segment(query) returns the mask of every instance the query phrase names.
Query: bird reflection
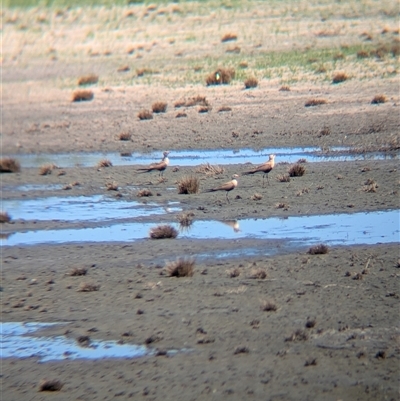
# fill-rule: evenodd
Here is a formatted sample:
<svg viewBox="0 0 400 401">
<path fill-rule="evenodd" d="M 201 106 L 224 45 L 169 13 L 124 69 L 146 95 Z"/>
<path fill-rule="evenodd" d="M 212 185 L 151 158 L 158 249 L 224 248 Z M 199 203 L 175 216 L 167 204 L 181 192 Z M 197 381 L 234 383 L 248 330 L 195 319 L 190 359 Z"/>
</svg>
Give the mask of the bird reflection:
<svg viewBox="0 0 400 401">
<path fill-rule="evenodd" d="M 236 220 L 225 220 L 220 222 L 227 225 L 232 228 L 234 232 L 240 232 L 240 226 L 238 221 Z"/>
</svg>

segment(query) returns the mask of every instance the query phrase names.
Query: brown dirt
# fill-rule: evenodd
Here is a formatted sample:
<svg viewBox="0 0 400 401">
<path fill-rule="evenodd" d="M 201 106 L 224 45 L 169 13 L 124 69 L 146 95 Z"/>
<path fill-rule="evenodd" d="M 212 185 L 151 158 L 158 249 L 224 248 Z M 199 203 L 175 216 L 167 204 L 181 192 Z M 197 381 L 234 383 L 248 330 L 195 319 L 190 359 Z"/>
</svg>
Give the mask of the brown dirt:
<svg viewBox="0 0 400 401">
<path fill-rule="evenodd" d="M 2 247 L 2 320 L 17 322 L 68 322 L 68 337 L 86 336 L 143 345 L 151 335 L 158 340 L 149 346 L 162 350 L 186 349 L 172 356 L 155 356 L 129 360 L 73 361 L 38 363 L 36 358 L 2 360 L 2 396 L 4 400 L 94 400 L 124 399 L 171 400 L 296 400 L 300 399 L 355 400 L 398 399 L 399 352 L 398 305 L 398 244 L 331 248 L 327 255 L 309 255 L 306 248 L 294 248 L 288 253 L 280 252 L 280 244 L 272 241 L 249 240 L 227 241 L 189 240 L 181 238 L 173 240 L 144 240 L 126 244 L 116 243 Z M 115 181 L 124 200 L 147 201 L 125 187 L 151 188 L 156 202 L 180 201 L 184 210 L 194 212 L 194 219 L 228 220 L 399 209 L 398 160 L 306 163 L 306 174 L 283 184 L 276 180 L 289 166 L 279 163 L 270 174 L 271 185 L 261 188 L 262 176 L 240 176 L 238 188 L 230 194 L 231 203 L 227 205 L 223 192 L 182 195 L 170 190 L 182 176 L 192 173 L 201 178 L 201 189 L 211 188 L 248 169 L 248 165 L 228 165 L 221 176 L 208 177 L 186 166 L 173 173 L 175 149 L 258 149 L 273 146 L 336 146 L 377 147 L 396 142 L 400 125 L 398 80 L 394 75 L 366 80 L 351 79 L 341 84 L 298 82 L 287 92 L 279 91 L 281 83 L 264 79 L 256 89 L 247 92 L 238 81 L 226 86 L 110 85 L 109 91 L 100 85 L 93 88 L 95 96 L 91 102 L 70 103 L 71 87 L 53 81 L 59 75 L 76 76 L 86 69 L 54 59 L 44 70 L 35 60 L 29 67 L 6 53 L 3 68 L 3 113 L 2 154 L 92 151 L 137 151 L 170 150 L 171 167 L 166 172 L 167 182 L 160 183 L 155 176 L 135 174 L 134 167 L 86 168 L 62 168 L 66 174 L 41 176 L 37 169 L 22 169 L 20 173 L 2 174 L 2 186 L 10 187 L 23 184 L 81 183 L 68 191 L 2 191 L 2 199 L 11 199 L 115 193 L 105 191 L 105 183 Z M 249 246 L 276 249 L 276 255 L 197 260 L 193 278 L 170 278 L 164 272 L 165 263 L 184 256 L 243 249 Z M 1 225 L 2 234 L 25 230 L 70 227 L 71 223 L 52 221 L 24 221 L 17 219 Z M 199 113 L 197 107 L 173 108 L 176 101 L 198 95 L 205 96 L 213 108 L 207 113 Z M 168 102 L 167 112 L 155 115 L 152 120 L 140 121 L 136 114 L 143 108 L 150 109 L 155 100 Z M 51 395 L 38 392 L 41 379 L 59 379 L 64 385 L 60 392 Z M 97 292 L 78 292 L 80 284 L 89 281 L 101 287 Z M 67 275 L 76 266 L 89 268 L 86 278 Z M 372 97 L 383 92 L 389 100 L 386 104 L 371 105 Z M 327 104 L 306 108 L 305 102 L 313 98 L 326 98 Z M 176 220 L 175 214 L 146 219 L 155 223 Z M 375 193 L 363 191 L 368 178 L 379 184 Z M 121 59 L 109 57 L 99 69 L 122 64 Z M 262 269 L 268 274 L 265 279 L 250 278 L 254 269 Z M 119 141 L 117 137 L 124 130 L 132 133 L 131 141 Z M 264 301 L 276 305 L 276 311 L 262 311 Z M 64 334 L 66 327 L 49 330 L 48 335 Z M 221 106 L 230 106 L 231 112 L 217 112 Z M 230 270 L 238 268 L 239 277 L 230 277 Z M 322 128 L 329 127 L 330 135 L 320 135 Z M 187 118 L 175 118 L 180 110 L 187 114 Z M 259 201 L 251 199 L 255 192 L 263 196 Z M 164 50 L 166 59 L 176 50 Z M 73 227 L 96 225 L 84 222 Z M 315 321 L 312 328 L 306 322 Z"/>
</svg>

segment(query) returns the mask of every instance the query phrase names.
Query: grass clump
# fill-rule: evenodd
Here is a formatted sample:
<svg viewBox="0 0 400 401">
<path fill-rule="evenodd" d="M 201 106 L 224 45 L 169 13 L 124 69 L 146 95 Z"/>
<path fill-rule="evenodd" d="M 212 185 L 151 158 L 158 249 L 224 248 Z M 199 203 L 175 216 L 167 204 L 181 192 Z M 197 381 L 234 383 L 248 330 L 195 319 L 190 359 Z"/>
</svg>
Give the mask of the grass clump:
<svg viewBox="0 0 400 401">
<path fill-rule="evenodd" d="M 302 164 L 296 163 L 290 167 L 288 171 L 289 177 L 299 177 L 304 175 L 306 171 L 306 169 Z"/>
<path fill-rule="evenodd" d="M 327 245 L 323 244 L 317 244 L 319 245 L 312 246 L 308 251 L 308 253 L 312 255 L 321 254 L 327 254 L 329 251 L 329 249 Z"/>
<path fill-rule="evenodd" d="M 93 99 L 94 95 L 93 91 L 89 90 L 75 90 L 72 95 L 72 101 L 75 102 L 85 101 L 89 101 Z"/>
<path fill-rule="evenodd" d="M 194 270 L 195 260 L 190 258 L 180 258 L 175 261 L 172 262 L 168 262 L 165 267 L 166 273 L 171 277 L 192 277 L 194 274 Z"/>
<path fill-rule="evenodd" d="M 106 183 L 106 187 L 107 191 L 117 191 L 119 190 L 118 183 L 115 181 L 111 182 Z"/>
<path fill-rule="evenodd" d="M 225 43 L 223 42 L 233 41 L 237 40 L 237 35 L 233 33 L 229 32 L 229 33 L 224 34 L 221 39 L 221 42 Z"/>
<path fill-rule="evenodd" d="M 209 75 L 206 79 L 206 82 L 207 86 L 225 84 L 229 84 L 231 81 L 235 76 L 235 70 L 232 68 L 223 68 L 221 67 L 214 72 Z"/>
<path fill-rule="evenodd" d="M 160 102 L 157 102 L 153 103 L 152 108 L 153 113 L 165 113 L 167 108 L 167 103 L 159 101 Z"/>
<path fill-rule="evenodd" d="M 258 80 L 254 77 L 250 77 L 245 80 L 244 83 L 246 89 L 254 88 L 258 86 Z"/>
<path fill-rule="evenodd" d="M 344 72 L 339 72 L 335 73 L 332 79 L 332 83 L 335 84 L 343 82 L 347 80 L 348 79 L 348 75 Z"/>
<path fill-rule="evenodd" d="M 121 141 L 130 141 L 132 136 L 132 134 L 131 133 L 127 131 L 125 131 L 121 132 L 118 136 L 118 139 Z"/>
<path fill-rule="evenodd" d="M 263 311 L 270 312 L 275 311 L 277 310 L 277 306 L 274 301 L 265 300 L 261 302 L 261 304 L 260 309 Z"/>
<path fill-rule="evenodd" d="M 153 112 L 148 110 L 144 109 L 140 111 L 139 110 L 138 117 L 141 120 L 146 120 L 153 119 Z"/>
<path fill-rule="evenodd" d="M 210 105 L 205 96 L 198 95 L 189 99 L 185 99 L 177 101 L 174 105 L 175 108 L 186 107 L 193 107 L 198 105 L 200 106 L 209 107 Z"/>
<path fill-rule="evenodd" d="M 87 268 L 83 267 L 75 267 L 70 271 L 69 275 L 72 276 L 85 276 L 87 274 L 88 270 Z"/>
<path fill-rule="evenodd" d="M 57 166 L 53 164 L 49 163 L 47 164 L 45 164 L 40 167 L 39 172 L 40 175 L 50 175 L 55 168 L 57 168 Z"/>
<path fill-rule="evenodd" d="M 11 217 L 8 213 L 4 211 L 0 211 L 0 223 L 7 223 L 11 221 Z"/>
<path fill-rule="evenodd" d="M 97 83 L 99 78 L 97 75 L 93 74 L 88 74 L 90 75 L 83 76 L 79 78 L 77 83 L 78 83 L 79 86 L 89 85 Z"/>
<path fill-rule="evenodd" d="M 112 162 L 110 160 L 106 159 L 103 159 L 99 161 L 97 165 L 98 168 L 112 167 Z"/>
<path fill-rule="evenodd" d="M 0 159 L 0 172 L 3 173 L 7 173 L 20 172 L 21 167 L 19 161 L 13 158 L 7 157 L 5 158 Z"/>
<path fill-rule="evenodd" d="M 250 279 L 265 279 L 267 276 L 267 274 L 265 270 L 261 268 L 254 268 L 256 269 L 252 269 L 249 276 Z"/>
<path fill-rule="evenodd" d="M 185 228 L 190 227 L 193 222 L 194 213 L 192 212 L 186 212 L 177 216 L 179 223 L 182 228 Z"/>
<path fill-rule="evenodd" d="M 309 100 L 305 103 L 305 107 L 311 107 L 320 105 L 325 104 L 327 104 L 327 100 L 325 99 L 320 99 L 314 98 Z"/>
<path fill-rule="evenodd" d="M 262 195 L 258 193 L 254 193 L 251 198 L 251 200 L 259 201 L 262 200 L 263 196 Z"/>
<path fill-rule="evenodd" d="M 47 391 L 60 391 L 62 388 L 64 384 L 60 381 L 56 379 L 52 379 L 48 380 L 49 379 L 43 379 L 39 384 L 39 390 L 40 392 Z"/>
<path fill-rule="evenodd" d="M 148 189 L 141 189 L 137 194 L 138 197 L 148 197 L 153 196 L 153 193 Z"/>
<path fill-rule="evenodd" d="M 78 292 L 92 292 L 97 291 L 100 289 L 100 285 L 99 285 L 92 283 L 82 282 L 79 287 Z"/>
<path fill-rule="evenodd" d="M 212 165 L 208 163 L 204 164 L 201 164 L 196 170 L 196 172 L 200 173 L 205 174 L 208 176 L 212 176 L 216 175 L 223 174 L 225 170 L 224 168 L 217 165 Z"/>
<path fill-rule="evenodd" d="M 290 85 L 282 85 L 279 90 L 280 91 L 289 91 L 291 90 L 289 86 Z"/>
<path fill-rule="evenodd" d="M 371 102 L 371 104 L 379 104 L 387 102 L 387 97 L 385 95 L 381 94 L 377 95 L 375 95 Z"/>
<path fill-rule="evenodd" d="M 200 182 L 198 178 L 194 176 L 190 175 L 192 176 L 185 176 L 181 178 L 178 182 L 178 194 L 195 194 L 199 192 Z"/>
<path fill-rule="evenodd" d="M 240 274 L 240 269 L 236 267 L 234 268 L 233 268 L 226 270 L 227 275 L 231 278 L 235 278 L 239 276 Z"/>
<path fill-rule="evenodd" d="M 130 67 L 127 65 L 124 65 L 120 66 L 117 70 L 117 72 L 126 72 L 130 71 Z"/>
<path fill-rule="evenodd" d="M 178 233 L 178 231 L 172 226 L 167 224 L 165 225 L 161 225 L 154 227 L 150 230 L 150 238 L 153 239 L 173 239 L 177 237 Z"/>
</svg>

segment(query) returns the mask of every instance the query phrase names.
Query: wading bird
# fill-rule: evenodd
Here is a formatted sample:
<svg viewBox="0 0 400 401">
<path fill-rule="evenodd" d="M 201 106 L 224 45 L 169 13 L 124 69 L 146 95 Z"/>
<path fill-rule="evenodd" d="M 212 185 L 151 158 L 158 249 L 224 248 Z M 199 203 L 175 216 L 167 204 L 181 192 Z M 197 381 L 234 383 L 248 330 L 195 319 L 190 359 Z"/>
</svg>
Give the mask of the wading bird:
<svg viewBox="0 0 400 401">
<path fill-rule="evenodd" d="M 268 161 L 263 164 L 258 166 L 251 170 L 250 170 L 241 174 L 246 175 L 254 174 L 259 172 L 263 173 L 263 188 L 264 186 L 264 179 L 265 175 L 267 176 L 268 184 L 269 186 L 269 177 L 268 175 L 270 171 L 274 168 L 275 164 L 275 155 L 271 154 Z"/>
<path fill-rule="evenodd" d="M 203 192 L 227 191 L 226 192 L 226 198 L 228 203 L 230 203 L 228 196 L 228 193 L 237 187 L 238 183 L 237 178 L 240 177 L 236 174 L 234 174 L 231 181 L 227 182 L 220 186 L 215 188 L 209 189 Z"/>
<path fill-rule="evenodd" d="M 164 173 L 164 172 L 169 164 L 168 154 L 171 152 L 167 151 L 164 151 L 163 153 L 163 157 L 161 161 L 157 163 L 153 163 L 148 166 L 149 167 L 138 168 L 137 171 L 145 173 L 145 172 L 158 171 L 159 173 L 160 178 L 162 178 Z"/>
</svg>

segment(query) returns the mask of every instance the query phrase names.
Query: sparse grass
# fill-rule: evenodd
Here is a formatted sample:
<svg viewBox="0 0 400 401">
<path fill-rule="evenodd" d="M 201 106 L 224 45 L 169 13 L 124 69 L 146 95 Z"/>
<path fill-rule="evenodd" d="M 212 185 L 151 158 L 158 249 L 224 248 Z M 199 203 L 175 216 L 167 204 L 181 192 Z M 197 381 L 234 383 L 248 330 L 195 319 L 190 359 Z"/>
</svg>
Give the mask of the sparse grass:
<svg viewBox="0 0 400 401">
<path fill-rule="evenodd" d="M 124 131 L 118 134 L 118 139 L 121 141 L 130 141 L 132 136 L 132 134 L 131 133 L 127 131 Z"/>
<path fill-rule="evenodd" d="M 285 203 L 281 202 L 276 204 L 276 208 L 281 209 L 287 210 L 289 209 L 289 205 Z"/>
<path fill-rule="evenodd" d="M 249 67 L 247 66 L 249 66 L 247 61 L 242 61 L 239 63 L 239 67 L 242 69 L 245 69 Z"/>
<path fill-rule="evenodd" d="M 290 182 L 290 175 L 288 174 L 281 174 L 276 176 L 276 180 L 280 182 Z"/>
<path fill-rule="evenodd" d="M 289 168 L 288 173 L 290 177 L 299 177 L 304 175 L 306 171 L 306 169 L 302 164 L 296 163 Z"/>
<path fill-rule="evenodd" d="M 370 57 L 369 52 L 366 52 L 368 51 L 361 49 L 363 50 L 359 50 L 356 55 L 357 55 L 358 60 L 359 59 L 364 59 Z"/>
<path fill-rule="evenodd" d="M 165 267 L 166 273 L 171 277 L 191 277 L 195 274 L 194 273 L 195 260 L 191 258 L 178 258 L 177 260 L 172 262 L 168 262 Z"/>
<path fill-rule="evenodd" d="M 282 85 L 279 90 L 280 91 L 289 91 L 291 90 L 289 86 L 287 85 Z"/>
<path fill-rule="evenodd" d="M 137 194 L 138 197 L 148 197 L 153 196 L 153 192 L 152 194 L 151 190 L 147 189 L 141 189 Z"/>
<path fill-rule="evenodd" d="M 316 366 L 317 364 L 317 359 L 315 358 L 310 358 L 308 359 L 307 359 L 304 365 L 305 367 L 312 366 Z"/>
<path fill-rule="evenodd" d="M 244 82 L 245 88 L 247 89 L 254 88 L 258 86 L 258 80 L 254 77 L 248 77 Z"/>
<path fill-rule="evenodd" d="M 49 163 L 42 165 L 39 169 L 39 175 L 50 175 L 55 168 L 57 168 L 57 166 L 53 164 Z"/>
<path fill-rule="evenodd" d="M 94 284 L 95 283 L 82 282 L 79 287 L 78 292 L 92 292 L 97 291 L 100 289 L 100 285 Z"/>
<path fill-rule="evenodd" d="M 57 379 L 43 379 L 39 384 L 39 390 L 37 390 L 41 392 L 46 391 L 50 391 L 52 392 L 61 390 L 64 384 L 59 380 Z"/>
<path fill-rule="evenodd" d="M 335 73 L 332 79 L 332 83 L 335 84 L 343 82 L 347 80 L 348 79 L 348 75 L 344 72 L 339 72 Z"/>
<path fill-rule="evenodd" d="M 93 91 L 85 89 L 78 89 L 80 90 L 75 90 L 72 94 L 72 102 L 89 101 L 93 99 L 94 98 L 94 94 Z"/>
<path fill-rule="evenodd" d="M 172 226 L 167 224 L 165 225 L 161 225 L 151 228 L 150 232 L 149 234 L 151 239 L 173 239 L 177 237 L 178 233 L 178 231 Z"/>
<path fill-rule="evenodd" d="M 259 201 L 262 200 L 263 196 L 262 195 L 258 193 L 254 193 L 251 197 L 251 200 Z"/>
<path fill-rule="evenodd" d="M 87 274 L 88 270 L 87 268 L 83 267 L 73 267 L 69 274 L 71 276 L 85 276 Z"/>
<path fill-rule="evenodd" d="M 378 94 L 380 95 L 375 95 L 371 102 L 373 104 L 379 104 L 387 102 L 387 97 L 384 95 L 382 94 Z"/>
<path fill-rule="evenodd" d="M 271 312 L 277 311 L 277 306 L 275 302 L 268 300 L 262 300 L 260 308 L 262 311 Z"/>
<path fill-rule="evenodd" d="M 83 76 L 79 78 L 77 83 L 78 83 L 79 86 L 89 85 L 97 83 L 99 78 L 98 75 L 92 74 L 88 74 L 90 75 Z"/>
<path fill-rule="evenodd" d="M 327 100 L 322 98 L 314 98 L 309 100 L 305 103 L 305 107 L 311 107 L 320 105 L 327 104 Z"/>
<path fill-rule="evenodd" d="M 300 329 L 297 329 L 296 331 L 292 333 L 289 337 L 285 338 L 285 342 L 286 342 L 307 341 L 309 337 L 308 333 L 304 330 Z"/>
<path fill-rule="evenodd" d="M 192 212 L 185 212 L 178 215 L 177 218 L 181 227 L 185 228 L 190 227 L 193 222 L 194 213 Z"/>
<path fill-rule="evenodd" d="M 110 160 L 106 159 L 103 159 L 98 162 L 97 167 L 100 168 L 112 167 L 112 162 Z"/>
<path fill-rule="evenodd" d="M 227 112 L 232 111 L 232 108 L 228 106 L 221 106 L 218 110 L 218 112 Z"/>
<path fill-rule="evenodd" d="M 231 81 L 235 76 L 235 70 L 232 68 L 223 68 L 221 67 L 214 72 L 209 75 L 206 79 L 206 85 L 208 86 L 212 85 L 229 84 Z"/>
<path fill-rule="evenodd" d="M 146 74 L 152 74 L 156 72 L 151 69 L 147 68 L 142 68 L 137 70 L 136 69 L 136 73 L 138 77 L 141 77 L 145 75 Z"/>
<path fill-rule="evenodd" d="M 206 174 L 208 176 L 212 176 L 216 175 L 223 174 L 225 170 L 224 168 L 219 166 L 220 165 L 212 165 L 208 163 L 204 164 L 202 164 L 198 167 L 197 167 L 195 171 L 198 173 Z"/>
<path fill-rule="evenodd" d="M 4 211 L 0 211 L 0 223 L 7 223 L 11 221 L 11 217 L 8 213 Z"/>
<path fill-rule="evenodd" d="M 250 273 L 249 278 L 252 279 L 264 279 L 267 277 L 267 273 L 265 269 L 259 268 L 253 268 Z"/>
<path fill-rule="evenodd" d="M 308 253 L 312 255 L 322 254 L 326 254 L 329 252 L 329 248 L 327 245 L 323 244 L 317 244 L 319 245 L 315 245 L 309 248 Z"/>
<path fill-rule="evenodd" d="M 13 173 L 20 172 L 21 168 L 19 161 L 14 158 L 6 157 L 1 159 L 0 160 L 0 172 L 3 173 Z"/>
<path fill-rule="evenodd" d="M 331 134 L 331 131 L 329 127 L 328 126 L 324 126 L 320 131 L 318 135 L 319 137 L 323 136 L 327 136 Z"/>
<path fill-rule="evenodd" d="M 107 191 L 117 191 L 119 190 L 118 183 L 115 181 L 111 182 L 107 182 L 106 184 L 106 187 Z"/>
<path fill-rule="evenodd" d="M 187 117 L 187 114 L 183 112 L 178 112 L 175 117 L 176 118 L 183 118 Z"/>
<path fill-rule="evenodd" d="M 228 276 L 228 277 L 233 278 L 239 277 L 240 273 L 240 269 L 236 267 L 234 268 L 233 268 L 226 270 L 226 272 Z"/>
<path fill-rule="evenodd" d="M 190 175 L 191 176 L 185 176 L 181 178 L 178 182 L 178 194 L 196 194 L 199 192 L 200 182 L 198 178 L 194 176 Z"/>
<path fill-rule="evenodd" d="M 373 183 L 367 184 L 363 187 L 363 191 L 369 193 L 376 193 L 378 188 L 378 186 L 376 182 L 371 182 Z"/>
<path fill-rule="evenodd" d="M 153 113 L 165 113 L 167 108 L 167 103 L 165 102 L 159 101 L 152 104 L 152 109 Z"/>
<path fill-rule="evenodd" d="M 210 111 L 210 107 L 202 106 L 201 106 L 198 111 L 200 113 L 208 113 Z"/>
<path fill-rule="evenodd" d="M 225 42 L 238 40 L 237 39 L 237 35 L 234 33 L 229 32 L 229 33 L 224 34 L 221 39 L 221 42 Z"/>
<path fill-rule="evenodd" d="M 127 65 L 123 65 L 119 67 L 118 66 L 117 72 L 126 72 L 130 71 L 130 67 Z"/>
<path fill-rule="evenodd" d="M 174 106 L 175 108 L 186 107 L 193 107 L 198 105 L 200 106 L 209 107 L 210 105 L 205 96 L 198 95 L 191 98 L 187 99 L 180 100 L 176 102 L 175 102 Z"/>
<path fill-rule="evenodd" d="M 138 114 L 138 118 L 141 120 L 146 120 L 153 119 L 153 115 L 152 111 L 146 110 L 148 109 L 141 109 Z"/>
</svg>

